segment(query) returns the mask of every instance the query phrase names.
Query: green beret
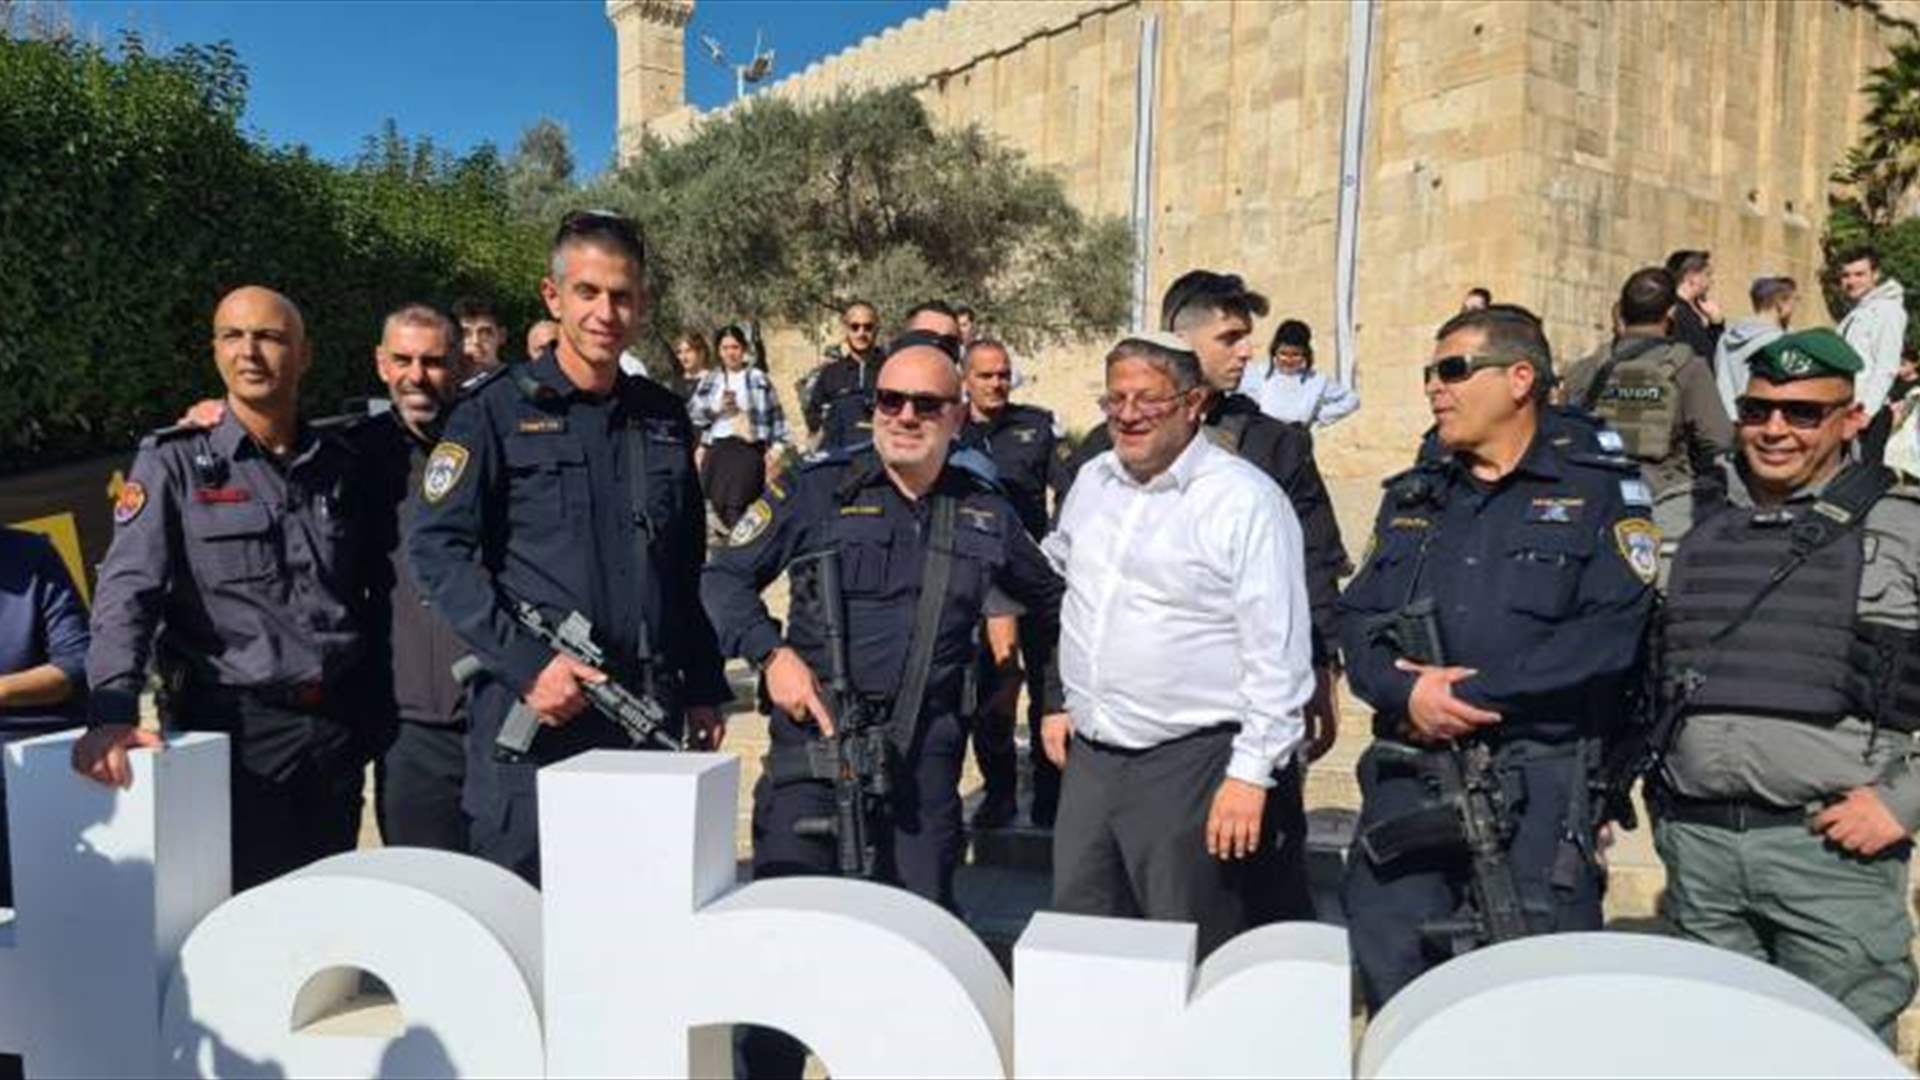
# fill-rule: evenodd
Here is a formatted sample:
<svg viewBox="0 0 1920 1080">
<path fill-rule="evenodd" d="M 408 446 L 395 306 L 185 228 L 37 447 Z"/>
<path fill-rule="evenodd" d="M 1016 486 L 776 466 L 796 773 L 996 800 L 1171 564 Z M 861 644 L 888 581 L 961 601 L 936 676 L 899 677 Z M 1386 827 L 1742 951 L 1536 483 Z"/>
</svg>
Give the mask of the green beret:
<svg viewBox="0 0 1920 1080">
<path fill-rule="evenodd" d="M 1755 351 L 1748 359 L 1752 372 L 1776 383 L 1785 383 L 1810 378 L 1839 376 L 1850 379 L 1862 370 L 1863 362 L 1855 350 L 1833 330 L 1826 328 L 1813 328 L 1783 335 L 1768 342 Z"/>
</svg>

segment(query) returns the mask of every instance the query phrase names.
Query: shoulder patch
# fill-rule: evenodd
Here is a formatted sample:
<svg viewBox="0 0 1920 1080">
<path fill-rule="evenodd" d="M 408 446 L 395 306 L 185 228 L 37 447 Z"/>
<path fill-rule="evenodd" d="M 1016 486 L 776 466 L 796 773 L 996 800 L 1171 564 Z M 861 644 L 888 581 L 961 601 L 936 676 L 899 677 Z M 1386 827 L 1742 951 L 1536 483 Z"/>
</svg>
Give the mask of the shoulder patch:
<svg viewBox="0 0 1920 1080">
<path fill-rule="evenodd" d="M 429 504 L 439 502 L 457 486 L 470 459 L 469 450 L 456 443 L 444 441 L 434 447 L 423 472 L 421 493 L 424 500 Z"/>
<path fill-rule="evenodd" d="M 483 387 L 506 372 L 507 364 L 503 364 L 482 371 L 461 382 L 458 389 L 463 393 L 469 394 Z"/>
<path fill-rule="evenodd" d="M 761 498 L 752 503 L 737 521 L 727 537 L 729 546 L 744 546 L 753 542 L 763 534 L 771 523 L 773 515 L 771 508 L 765 499 Z"/>
<path fill-rule="evenodd" d="M 117 526 L 130 523 L 141 513 L 147 502 L 147 494 L 143 484 L 137 481 L 129 480 L 121 485 L 113 507 L 113 519 Z"/>
<path fill-rule="evenodd" d="M 1620 554 L 1629 567 L 1644 584 L 1652 584 L 1657 576 L 1661 533 L 1656 526 L 1646 518 L 1635 517 L 1621 520 L 1614 525 L 1613 534 Z"/>
<path fill-rule="evenodd" d="M 191 424 L 177 424 L 153 430 L 141 439 L 139 446 L 143 448 L 158 445 L 182 436 L 195 433 L 204 433 L 209 429 Z"/>
</svg>

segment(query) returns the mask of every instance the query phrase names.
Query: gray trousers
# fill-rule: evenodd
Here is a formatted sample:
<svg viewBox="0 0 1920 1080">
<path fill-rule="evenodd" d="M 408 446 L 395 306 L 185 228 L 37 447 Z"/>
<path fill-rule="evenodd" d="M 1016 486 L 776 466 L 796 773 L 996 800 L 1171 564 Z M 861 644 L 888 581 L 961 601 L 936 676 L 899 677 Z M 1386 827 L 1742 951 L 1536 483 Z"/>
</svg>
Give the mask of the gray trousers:
<svg viewBox="0 0 1920 1080">
<path fill-rule="evenodd" d="M 1915 995 L 1916 973 L 1910 950 L 1913 933 L 1906 900 L 1910 846 L 1905 844 L 1869 860 L 1850 855 L 1800 826 L 1787 826 L 1736 831 L 1711 825 L 1655 820 L 1653 839 L 1669 874 L 1663 912 L 1681 936 L 1774 964 L 1824 991 L 1845 1006 L 1893 1047 L 1899 1016 Z"/>
<path fill-rule="evenodd" d="M 1054 884 L 1053 907 L 1064 913 L 1193 922 L 1199 926 L 1198 953 L 1201 958 L 1240 932 L 1279 918 L 1287 889 L 1283 889 L 1277 799 L 1269 792 L 1256 855 L 1241 860 L 1218 860 L 1206 852 L 1205 829 L 1212 802 L 1224 776 L 1236 731 L 1224 728 L 1187 736 L 1140 752 L 1108 747 L 1074 736 L 1064 770 L 1053 847 Z"/>
</svg>

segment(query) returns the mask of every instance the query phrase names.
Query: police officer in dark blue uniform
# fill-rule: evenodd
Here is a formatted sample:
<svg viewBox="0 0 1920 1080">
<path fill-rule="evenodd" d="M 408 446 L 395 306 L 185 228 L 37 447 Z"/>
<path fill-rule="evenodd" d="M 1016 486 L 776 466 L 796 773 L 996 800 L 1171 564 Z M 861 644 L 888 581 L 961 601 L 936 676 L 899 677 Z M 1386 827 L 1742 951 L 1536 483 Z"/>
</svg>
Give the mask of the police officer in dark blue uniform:
<svg viewBox="0 0 1920 1080">
<path fill-rule="evenodd" d="M 426 462 L 408 554 L 421 588 L 486 668 L 470 686 L 466 808 L 471 817 L 474 852 L 537 883 L 539 871 L 535 768 L 590 748 L 630 746 L 621 729 L 587 708 L 580 684 L 611 678 L 635 693 L 655 692 L 673 713 L 683 707 L 690 745 L 717 747 L 721 730 L 717 706 L 731 697 L 711 628 L 698 602 L 698 572 L 705 555 L 704 512 L 691 460 L 692 430 L 682 401 L 664 386 L 621 372 L 617 361 L 644 314 L 644 253 L 636 230 L 624 219 L 600 211 L 569 212 L 557 233 L 543 295 L 562 332 L 554 350 L 473 385 Z M 517 622 L 513 613 L 522 602 L 534 606 L 552 626 L 577 611 L 589 620 L 608 667 L 603 672 L 549 647 Z M 526 755 L 500 755 L 495 746 L 501 726 L 516 701 L 525 701 L 544 725 Z"/>
<path fill-rule="evenodd" d="M 744 657 L 761 669 L 772 701 L 770 775 L 803 773 L 789 767 L 834 722 L 816 673 L 830 671 L 819 613 L 796 604 L 785 637 L 758 594 L 800 556 L 834 547 L 841 564 L 852 690 L 894 720 L 888 733 L 902 749 L 893 772 L 890 820 L 881 834 L 879 876 L 951 908 L 953 874 L 961 853 L 959 780 L 966 736 L 959 698 L 985 599 L 996 586 L 1055 627 L 1063 586 L 1003 496 L 977 474 L 948 462 L 948 451 L 962 411 L 951 355 L 938 345 L 911 339 L 889 357 L 876 384 L 875 443 L 871 451 L 820 455 L 750 508 L 704 573 L 701 592 L 727 653 Z M 835 873 L 837 848 L 832 838 L 798 835 L 802 819 L 832 818 L 834 790 L 828 782 L 763 778 L 755 790 L 753 837 L 755 877 Z M 754 1076 L 798 1076 L 803 1056 L 792 1040 L 760 1030 L 743 1041 L 744 1072 Z M 937 594 L 922 584 L 943 534 L 950 557 L 947 586 Z M 908 684 L 922 686 L 919 709 L 896 707 Z M 1056 712 L 1061 695 L 1056 671 L 1043 689 Z"/>
<path fill-rule="evenodd" d="M 227 394 L 225 414 L 212 429 L 184 426 L 148 435 L 115 502 L 115 536 L 99 573 L 88 662 L 90 729 L 73 748 L 75 769 L 102 783 L 128 784 L 127 748 L 159 744 L 158 736 L 135 726 L 150 656 L 162 675 L 161 717 L 169 727 L 227 732 L 231 737 L 232 885 L 239 890 L 354 846 L 359 826 L 363 772 L 376 734 L 365 726 L 367 633 L 377 628 L 369 610 L 368 505 L 354 481 L 362 464 L 346 438 L 298 419 L 298 386 L 311 357 L 300 312 L 284 296 L 261 287 L 245 287 L 225 296 L 213 316 L 213 352 Z"/>
<path fill-rule="evenodd" d="M 1013 370 L 1009 351 L 1000 341 L 977 339 L 965 346 L 962 373 L 967 399 L 967 416 L 955 440 L 958 446 L 979 451 L 992 461 L 998 481 L 1028 534 L 1038 540 L 1046 534 L 1050 520 L 1049 493 L 1060 465 L 1055 453 L 1061 431 L 1051 411 L 1009 401 Z M 998 663 L 980 675 L 984 699 L 976 710 L 972 745 L 983 776 L 984 796 L 970 823 L 976 830 L 1009 824 L 1016 813 L 1017 762 L 1013 726 L 1019 667 Z M 1051 637 L 1036 619 L 990 611 L 987 636 L 996 661 L 1003 644 L 996 641 L 996 616 L 1017 622 L 1018 663 L 1023 663 L 1028 684 L 1030 746 L 1039 747 L 1043 705 L 1039 679 L 1048 662 Z M 1052 824 L 1058 800 L 1059 772 L 1042 752 L 1031 755 L 1033 783 L 1032 821 L 1043 828 Z M 1010 666 L 1014 678 L 1004 678 Z"/>
<path fill-rule="evenodd" d="M 1442 930 L 1487 916 L 1468 903 L 1472 866 L 1461 848 L 1418 849 L 1400 858 L 1376 858 L 1396 823 L 1431 805 L 1430 774 L 1421 767 L 1453 746 L 1489 748 L 1508 829 L 1506 853 L 1529 933 L 1600 928 L 1602 883 L 1587 785 L 1598 744 L 1624 719 L 1620 707 L 1640 654 L 1657 568 L 1659 537 L 1650 520 L 1651 498 L 1630 461 L 1581 448 L 1597 437 L 1568 418 L 1544 416 L 1552 355 L 1537 320 L 1522 308 L 1500 305 L 1460 313 L 1443 326 L 1424 378 L 1443 454 L 1426 454 L 1415 468 L 1388 481 L 1368 557 L 1341 599 L 1341 634 L 1353 691 L 1375 708 L 1375 741 L 1360 761 L 1362 841 L 1349 860 L 1344 902 L 1368 1003 L 1374 1009 L 1473 935 Z M 1409 657 L 1406 635 L 1385 632 L 1389 619 L 1429 604 L 1442 656 Z"/>
<path fill-rule="evenodd" d="M 828 670 L 818 618 L 802 608 L 793 612 L 785 639 L 758 594 L 798 556 L 832 545 L 841 554 L 853 689 L 865 697 L 891 703 L 906 678 L 911 640 L 920 634 L 915 610 L 935 524 L 930 516 L 943 500 L 954 503 L 951 579 L 935 623 L 922 703 L 900 773 L 886 876 L 916 893 L 952 907 L 952 877 L 960 852 L 958 781 L 965 733 L 959 708 L 961 687 L 985 597 L 996 585 L 1053 628 L 1063 587 L 1004 497 L 976 474 L 948 463 L 948 449 L 960 421 L 959 384 L 947 354 L 931 345 L 910 345 L 889 357 L 876 390 L 876 441 L 872 451 L 825 455 L 804 466 L 788 487 L 773 486 L 736 527 L 729 544 L 706 569 L 701 590 L 725 650 L 761 666 L 775 710 L 771 730 L 774 759 L 799 752 L 830 720 L 815 673 Z M 826 783 L 775 785 L 763 778 L 755 796 L 755 875 L 834 872 L 832 840 L 794 835 L 793 821 L 827 812 L 832 792 Z M 1057 711 L 1056 677 L 1042 689 Z"/>
<path fill-rule="evenodd" d="M 873 305 L 857 299 L 844 309 L 842 319 L 845 336 L 842 344 L 829 347 L 824 362 L 809 376 L 800 392 L 803 404 L 803 417 L 810 433 L 817 435 L 820 449 L 832 450 L 865 442 L 871 437 L 871 396 L 884 355 L 877 343 L 878 318 Z"/>
</svg>

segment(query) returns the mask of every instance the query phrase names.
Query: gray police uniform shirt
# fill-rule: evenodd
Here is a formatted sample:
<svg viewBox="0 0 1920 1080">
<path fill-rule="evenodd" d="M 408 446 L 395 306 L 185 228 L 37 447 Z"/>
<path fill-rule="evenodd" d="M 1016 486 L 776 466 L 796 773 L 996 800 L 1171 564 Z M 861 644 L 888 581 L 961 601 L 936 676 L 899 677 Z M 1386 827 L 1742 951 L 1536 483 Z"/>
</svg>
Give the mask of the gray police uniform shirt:
<svg viewBox="0 0 1920 1080">
<path fill-rule="evenodd" d="M 1910 831 L 1920 828 L 1920 748 L 1914 737 L 1885 728 L 1876 731 L 1866 719 L 1846 716 L 1831 728 L 1783 718 L 1697 713 L 1684 717 L 1665 763 L 1665 780 L 1682 796 L 1707 799 L 1756 799 L 1781 806 L 1814 804 L 1857 787 L 1872 785 L 1899 821 Z M 1920 629 L 1920 490 L 1910 486 L 1881 498 L 1864 518 L 1865 552 L 1857 610 L 1861 619 L 1904 630 Z M 1725 467 L 1730 513 L 1751 509 L 1755 504 L 1736 468 Z M 1823 485 L 1813 485 L 1789 499 L 1787 508 L 1809 513 Z"/>
<path fill-rule="evenodd" d="M 191 682 L 241 688 L 336 682 L 359 658 L 365 595 L 359 531 L 349 501 L 357 455 L 338 435 L 303 425 L 288 459 L 278 463 L 250 437 L 231 411 L 212 430 L 170 429 L 146 437 L 114 505 L 114 537 L 100 569 L 87 663 L 93 721 L 105 723 L 134 723 L 149 657 L 157 652 L 165 664 L 178 665 Z"/>
</svg>

